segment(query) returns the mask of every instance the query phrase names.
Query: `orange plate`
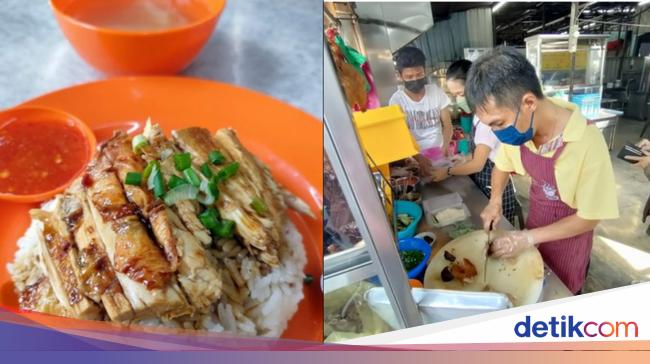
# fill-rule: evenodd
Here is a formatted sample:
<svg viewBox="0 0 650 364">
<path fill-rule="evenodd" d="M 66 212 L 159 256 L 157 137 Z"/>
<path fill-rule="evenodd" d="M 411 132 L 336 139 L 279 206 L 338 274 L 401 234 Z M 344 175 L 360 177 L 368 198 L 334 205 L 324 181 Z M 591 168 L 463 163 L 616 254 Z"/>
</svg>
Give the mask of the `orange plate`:
<svg viewBox="0 0 650 364">
<path fill-rule="evenodd" d="M 141 129 L 147 117 L 160 124 L 169 136 L 170 130 L 193 126 L 202 126 L 214 131 L 223 127 L 234 127 L 243 143 L 269 166 L 278 181 L 305 201 L 318 216 L 317 221 L 290 211 L 290 217 L 302 234 L 308 261 L 305 272 L 313 276 L 315 280 L 304 288 L 305 296 L 282 338 L 322 341 L 323 300 L 319 282 L 323 271 L 322 262 L 322 165 L 323 157 L 322 124 L 316 119 L 301 111 L 269 97 L 244 89 L 225 84 L 190 78 L 164 77 L 136 77 L 132 78 L 119 78 L 85 84 L 57 91 L 30 101 L 25 104 L 50 107 L 64 110 L 85 121 L 95 133 L 98 142 L 107 139 L 115 129 L 132 130 Z M 30 222 L 27 210 L 39 206 L 35 204 L 20 204 L 2 201 L 0 205 L 0 220 L 3 226 L 0 234 L 0 306 L 17 310 L 17 300 L 6 266 L 14 257 L 17 239 L 23 235 Z"/>
</svg>

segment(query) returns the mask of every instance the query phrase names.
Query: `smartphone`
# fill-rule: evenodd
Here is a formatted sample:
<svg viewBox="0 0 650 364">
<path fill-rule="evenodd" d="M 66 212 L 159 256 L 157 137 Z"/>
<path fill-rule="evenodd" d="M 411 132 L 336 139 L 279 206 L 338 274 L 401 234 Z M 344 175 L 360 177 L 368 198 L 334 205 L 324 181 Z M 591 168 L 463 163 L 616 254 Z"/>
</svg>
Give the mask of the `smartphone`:
<svg viewBox="0 0 650 364">
<path fill-rule="evenodd" d="M 636 163 L 636 161 L 625 159 L 625 156 L 643 156 L 645 155 L 641 149 L 637 147 L 632 143 L 627 142 L 618 154 L 617 157 L 629 163 Z"/>
</svg>

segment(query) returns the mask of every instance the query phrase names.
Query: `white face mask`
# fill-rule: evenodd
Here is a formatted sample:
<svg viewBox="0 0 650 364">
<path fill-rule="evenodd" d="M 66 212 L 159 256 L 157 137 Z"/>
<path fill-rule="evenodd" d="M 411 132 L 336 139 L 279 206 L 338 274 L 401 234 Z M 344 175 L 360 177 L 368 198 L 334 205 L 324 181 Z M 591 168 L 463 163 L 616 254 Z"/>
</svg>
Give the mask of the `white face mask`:
<svg viewBox="0 0 650 364">
<path fill-rule="evenodd" d="M 471 113 L 471 110 L 465 97 L 463 96 L 457 96 L 456 99 L 456 106 L 460 108 L 463 111 L 467 113 Z"/>
</svg>

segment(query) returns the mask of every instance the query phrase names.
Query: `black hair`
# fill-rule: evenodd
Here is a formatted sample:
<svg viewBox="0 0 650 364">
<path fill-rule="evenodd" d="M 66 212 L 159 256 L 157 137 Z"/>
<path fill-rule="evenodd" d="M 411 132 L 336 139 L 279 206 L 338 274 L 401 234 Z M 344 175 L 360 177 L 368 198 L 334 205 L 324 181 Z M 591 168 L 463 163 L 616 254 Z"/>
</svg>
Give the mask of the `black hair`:
<svg viewBox="0 0 650 364">
<path fill-rule="evenodd" d="M 446 75 L 446 80 L 461 80 L 464 82 L 466 81 L 468 72 L 472 64 L 472 62 L 468 60 L 462 59 L 464 60 L 459 60 L 452 63 L 447 70 Z"/>
<path fill-rule="evenodd" d="M 544 98 L 540 83 L 534 68 L 523 55 L 513 48 L 501 46 L 494 49 L 483 55 L 473 64 L 468 73 L 465 88 L 465 95 L 472 108 L 483 107 L 492 99 L 498 107 L 507 107 L 516 111 L 520 107 L 522 96 L 531 91 L 539 100 Z"/>
<path fill-rule="evenodd" d="M 423 52 L 418 48 L 408 46 L 410 47 L 405 47 L 397 51 L 395 58 L 396 66 L 397 69 L 400 74 L 404 68 L 418 67 L 421 66 L 425 68 L 426 58 Z"/>
</svg>

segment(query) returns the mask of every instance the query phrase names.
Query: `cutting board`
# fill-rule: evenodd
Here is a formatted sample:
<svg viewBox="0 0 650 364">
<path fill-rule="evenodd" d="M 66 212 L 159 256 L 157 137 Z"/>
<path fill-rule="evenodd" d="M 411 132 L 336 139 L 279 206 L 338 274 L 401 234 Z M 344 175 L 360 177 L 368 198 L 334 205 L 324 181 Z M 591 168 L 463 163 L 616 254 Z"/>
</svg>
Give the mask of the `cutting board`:
<svg viewBox="0 0 650 364">
<path fill-rule="evenodd" d="M 469 291 L 488 291 L 506 294 L 514 306 L 518 306 L 537 302 L 541 294 L 544 277 L 544 265 L 540 252 L 535 248 L 527 249 L 515 258 L 505 259 L 488 258 L 487 271 L 485 271 L 485 245 L 488 237 L 486 231 L 478 230 L 453 240 L 446 244 L 431 259 L 425 274 L 424 283 L 424 288 Z M 465 258 L 472 262 L 478 273 L 471 282 L 463 282 L 455 280 L 443 283 L 440 272 L 451 263 L 443 257 L 446 250 L 455 256 L 457 261 L 461 261 Z"/>
</svg>

